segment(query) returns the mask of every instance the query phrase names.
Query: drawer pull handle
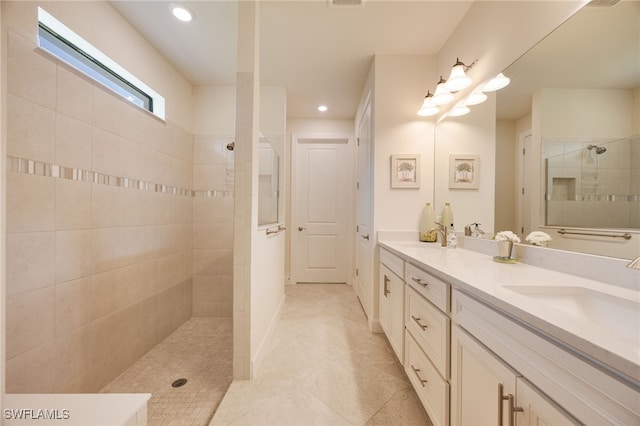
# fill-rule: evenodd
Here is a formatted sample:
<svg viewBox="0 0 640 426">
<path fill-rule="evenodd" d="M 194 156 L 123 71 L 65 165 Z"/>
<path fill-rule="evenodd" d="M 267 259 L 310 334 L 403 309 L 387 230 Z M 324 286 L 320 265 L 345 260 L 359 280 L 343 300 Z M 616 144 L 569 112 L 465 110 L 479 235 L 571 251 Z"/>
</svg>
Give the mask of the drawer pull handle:
<svg viewBox="0 0 640 426">
<path fill-rule="evenodd" d="M 426 387 L 427 380 L 421 378 L 419 374 L 420 370 L 420 369 L 415 368 L 412 364 L 411 366 L 412 370 L 413 370 L 415 375 L 421 383 L 422 387 Z"/>
<path fill-rule="evenodd" d="M 411 315 L 411 317 L 418 325 L 422 330 L 426 330 L 428 327 L 428 325 L 420 323 L 421 319 L 422 318 L 416 317 L 413 315 Z"/>
<path fill-rule="evenodd" d="M 412 277 L 412 280 L 423 287 L 427 287 L 428 285 L 428 283 L 427 282 L 423 282 L 422 280 L 418 278 Z"/>
<path fill-rule="evenodd" d="M 515 422 L 516 412 L 524 412 L 524 408 L 515 406 L 514 396 L 512 394 L 504 395 L 504 390 L 502 384 L 498 384 L 498 426 L 503 426 L 503 401 L 508 400 L 509 426 L 514 426 Z"/>
<path fill-rule="evenodd" d="M 390 281 L 390 279 L 386 276 L 388 275 L 384 275 L 384 296 L 387 297 L 387 296 L 390 292 L 389 288 L 388 290 L 388 285 Z"/>
</svg>

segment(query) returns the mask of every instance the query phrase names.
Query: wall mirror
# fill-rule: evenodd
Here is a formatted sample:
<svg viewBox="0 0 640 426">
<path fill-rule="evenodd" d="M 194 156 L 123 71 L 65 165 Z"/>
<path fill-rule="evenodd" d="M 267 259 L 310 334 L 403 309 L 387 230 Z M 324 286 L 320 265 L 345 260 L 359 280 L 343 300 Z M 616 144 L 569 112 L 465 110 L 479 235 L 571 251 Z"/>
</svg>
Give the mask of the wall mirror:
<svg viewBox="0 0 640 426">
<path fill-rule="evenodd" d="M 511 84 L 496 94 L 496 120 L 513 120 L 515 130 L 531 130 L 528 142 L 516 141 L 523 144 L 530 143 L 538 163 L 528 170 L 523 185 L 535 190 L 533 201 L 525 199 L 521 214 L 531 214 L 528 218 L 517 218 L 516 223 L 528 222 L 532 231 L 537 225 L 617 231 L 640 231 L 640 88 L 640 2 L 622 1 L 610 6 L 585 6 L 503 72 L 512 79 Z M 582 251 L 578 237 L 569 250 Z M 615 257 L 637 257 L 640 253 L 631 253 Z M 524 159 L 523 167 L 532 164 L 530 160 Z M 632 238 L 640 238 L 636 232 Z"/>
<path fill-rule="evenodd" d="M 259 154 L 258 202 L 258 225 L 261 226 L 269 225 L 278 223 L 279 189 L 279 171 L 280 163 L 279 156 L 268 138 L 261 136 L 259 140 L 259 144 L 258 148 Z"/>
</svg>

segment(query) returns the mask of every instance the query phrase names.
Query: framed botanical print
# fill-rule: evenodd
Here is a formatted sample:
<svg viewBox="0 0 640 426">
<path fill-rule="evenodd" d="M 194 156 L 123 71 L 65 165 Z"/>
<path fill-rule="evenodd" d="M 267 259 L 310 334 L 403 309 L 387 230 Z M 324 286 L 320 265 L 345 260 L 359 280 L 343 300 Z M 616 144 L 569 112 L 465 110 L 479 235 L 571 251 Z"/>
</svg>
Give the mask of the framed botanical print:
<svg viewBox="0 0 640 426">
<path fill-rule="evenodd" d="M 391 188 L 420 188 L 420 154 L 396 154 L 391 156 Z"/>
<path fill-rule="evenodd" d="M 450 155 L 449 176 L 449 188 L 454 189 L 479 189 L 479 155 L 465 155 L 453 154 Z"/>
</svg>

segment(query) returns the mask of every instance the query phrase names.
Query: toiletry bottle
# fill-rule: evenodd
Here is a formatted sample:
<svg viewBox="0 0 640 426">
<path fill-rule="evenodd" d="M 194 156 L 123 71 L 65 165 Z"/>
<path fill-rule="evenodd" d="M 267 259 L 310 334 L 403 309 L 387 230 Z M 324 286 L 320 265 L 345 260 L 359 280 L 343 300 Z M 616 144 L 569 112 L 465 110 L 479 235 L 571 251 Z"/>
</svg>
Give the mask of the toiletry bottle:
<svg viewBox="0 0 640 426">
<path fill-rule="evenodd" d="M 433 208 L 430 203 L 426 203 L 426 205 L 422 213 L 420 220 L 420 224 L 419 237 L 420 241 L 427 242 L 436 242 L 437 238 L 437 231 L 433 230 L 436 228 L 435 221 L 435 212 Z"/>
<path fill-rule="evenodd" d="M 453 231 L 454 229 L 454 218 L 452 209 L 450 205 L 451 204 L 447 202 L 444 207 L 442 211 L 442 215 L 441 222 L 444 225 L 448 227 L 448 231 Z"/>
</svg>

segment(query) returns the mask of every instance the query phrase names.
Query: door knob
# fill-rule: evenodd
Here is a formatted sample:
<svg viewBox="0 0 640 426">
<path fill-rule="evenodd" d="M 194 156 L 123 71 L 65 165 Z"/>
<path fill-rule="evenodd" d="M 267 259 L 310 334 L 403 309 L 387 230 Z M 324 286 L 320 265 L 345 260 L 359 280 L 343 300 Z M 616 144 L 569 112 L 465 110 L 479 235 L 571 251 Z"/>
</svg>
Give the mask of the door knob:
<svg viewBox="0 0 640 426">
<path fill-rule="evenodd" d="M 369 240 L 369 234 L 364 234 L 366 235 L 361 235 L 361 239 L 362 238 L 366 240 Z"/>
<path fill-rule="evenodd" d="M 297 231 L 302 231 L 308 228 L 299 226 L 297 229 L 299 230 Z"/>
</svg>

